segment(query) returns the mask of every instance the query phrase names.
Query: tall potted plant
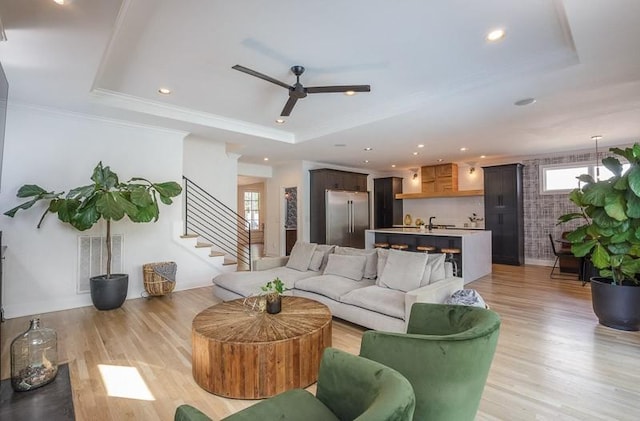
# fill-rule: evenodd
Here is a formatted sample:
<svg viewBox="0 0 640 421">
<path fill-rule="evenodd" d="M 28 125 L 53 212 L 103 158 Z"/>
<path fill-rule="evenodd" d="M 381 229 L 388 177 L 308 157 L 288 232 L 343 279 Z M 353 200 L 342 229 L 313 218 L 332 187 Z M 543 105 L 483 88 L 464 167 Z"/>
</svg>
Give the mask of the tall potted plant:
<svg viewBox="0 0 640 421">
<path fill-rule="evenodd" d="M 55 213 L 62 222 L 68 223 L 80 231 L 84 231 L 92 227 L 102 219 L 106 221 L 106 245 L 107 253 L 106 274 L 90 278 L 91 295 L 94 306 L 100 310 L 108 310 L 120 307 L 126 298 L 128 286 L 128 274 L 111 274 L 112 251 L 111 246 L 111 222 L 120 220 L 127 216 L 132 222 L 154 222 L 158 220 L 159 214 L 158 198 L 163 204 L 172 204 L 172 198 L 179 195 L 183 188 L 175 182 L 154 183 L 146 179 L 135 177 L 126 182 L 120 182 L 116 174 L 99 162 L 93 171 L 91 184 L 71 189 L 67 194 L 50 192 L 37 185 L 24 185 L 18 190 L 17 197 L 30 199 L 29 200 L 4 213 L 12 218 L 19 210 L 27 210 L 40 201 L 48 201 L 48 206 L 36 226 L 40 228 L 47 213 Z"/>
<path fill-rule="evenodd" d="M 624 149 L 610 148 L 611 153 L 627 160 L 630 166 L 625 172 L 619 159 L 614 156 L 602 159 L 603 165 L 614 174 L 610 179 L 597 181 L 585 174 L 578 177 L 582 186 L 570 192 L 569 199 L 579 207 L 579 211 L 562 215 L 559 219 L 559 223 L 582 219 L 583 224 L 569 233 L 566 238 L 572 243 L 571 249 L 574 256 L 586 258 L 599 270 L 600 277 L 591 277 L 592 301 L 594 311 L 602 325 L 623 330 L 640 330 L 640 145 L 636 143 L 633 147 Z"/>
</svg>

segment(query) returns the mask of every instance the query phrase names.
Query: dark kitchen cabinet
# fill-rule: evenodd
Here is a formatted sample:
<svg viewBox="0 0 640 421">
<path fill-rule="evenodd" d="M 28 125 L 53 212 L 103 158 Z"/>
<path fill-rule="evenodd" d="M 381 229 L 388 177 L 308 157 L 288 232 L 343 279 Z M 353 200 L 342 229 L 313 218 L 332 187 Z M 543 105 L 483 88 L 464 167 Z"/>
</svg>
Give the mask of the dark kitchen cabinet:
<svg viewBox="0 0 640 421">
<path fill-rule="evenodd" d="M 524 220 L 522 164 L 508 164 L 496 166 L 483 167 L 484 175 L 485 228 L 492 231 L 492 259 L 493 263 L 516 265 L 524 265 Z"/>
<path fill-rule="evenodd" d="M 316 170 L 309 170 L 310 176 L 310 241 L 315 243 L 322 244 L 326 244 L 326 219 L 325 190 L 331 190 L 360 191 L 367 192 L 367 178 L 368 174 L 357 173 L 331 169 L 318 169 Z"/>
<path fill-rule="evenodd" d="M 374 178 L 374 228 L 388 228 L 394 225 L 403 225 L 403 199 L 395 199 L 395 194 L 402 194 L 402 178 L 398 177 Z"/>
</svg>

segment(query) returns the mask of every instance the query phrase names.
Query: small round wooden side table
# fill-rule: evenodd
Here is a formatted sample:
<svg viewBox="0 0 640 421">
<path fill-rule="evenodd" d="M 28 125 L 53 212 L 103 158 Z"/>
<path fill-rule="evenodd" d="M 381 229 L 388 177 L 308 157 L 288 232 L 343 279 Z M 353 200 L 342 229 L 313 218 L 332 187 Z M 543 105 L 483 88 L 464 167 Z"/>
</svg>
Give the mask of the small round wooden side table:
<svg viewBox="0 0 640 421">
<path fill-rule="evenodd" d="M 223 303 L 207 308 L 195 317 L 192 324 L 192 373 L 195 380 L 202 388 L 214 394 L 229 398 L 252 399 L 266 398 L 293 388 L 304 388 L 317 381 L 317 373 L 324 348 L 331 346 L 332 335 L 331 314 L 327 306 L 316 301 L 300 297 L 283 296 L 282 311 L 274 315 L 249 310 L 240 299 Z"/>
</svg>

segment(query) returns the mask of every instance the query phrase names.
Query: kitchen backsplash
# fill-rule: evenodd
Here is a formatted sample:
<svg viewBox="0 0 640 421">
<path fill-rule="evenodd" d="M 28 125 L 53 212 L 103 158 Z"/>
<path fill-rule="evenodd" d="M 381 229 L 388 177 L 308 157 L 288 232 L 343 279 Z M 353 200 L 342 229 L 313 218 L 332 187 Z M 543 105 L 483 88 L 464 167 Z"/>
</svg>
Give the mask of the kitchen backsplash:
<svg viewBox="0 0 640 421">
<path fill-rule="evenodd" d="M 470 223 L 469 217 L 474 213 L 480 218 L 484 218 L 484 198 L 481 196 L 473 196 L 469 197 L 447 198 L 414 199 L 404 200 L 404 215 L 410 214 L 412 218 L 413 225 L 417 217 L 428 223 L 429 217 L 435 216 L 433 223 L 440 225 L 453 225 L 460 227 Z M 484 221 L 478 222 L 478 227 L 484 227 Z"/>
</svg>

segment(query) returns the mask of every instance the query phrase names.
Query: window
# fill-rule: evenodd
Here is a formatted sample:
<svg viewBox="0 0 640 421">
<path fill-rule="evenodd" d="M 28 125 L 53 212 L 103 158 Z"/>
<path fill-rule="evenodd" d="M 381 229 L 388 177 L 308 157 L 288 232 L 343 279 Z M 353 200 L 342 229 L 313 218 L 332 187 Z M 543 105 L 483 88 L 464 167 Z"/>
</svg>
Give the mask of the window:
<svg viewBox="0 0 640 421">
<path fill-rule="evenodd" d="M 246 220 L 246 228 L 249 229 L 256 230 L 260 225 L 260 192 L 255 192 L 248 191 L 244 193 L 244 217 Z"/>
<path fill-rule="evenodd" d="M 602 180 L 606 180 L 614 175 L 606 167 L 599 165 L 596 172 L 596 166 L 592 164 L 582 163 L 570 163 L 572 164 L 550 165 L 545 165 L 540 167 L 540 194 L 554 194 L 567 193 L 579 186 L 577 177 L 583 174 L 589 174 L 593 177 Z M 623 164 L 623 172 L 629 168 L 629 163 Z M 595 176 L 597 171 L 599 171 L 599 175 Z"/>
</svg>

